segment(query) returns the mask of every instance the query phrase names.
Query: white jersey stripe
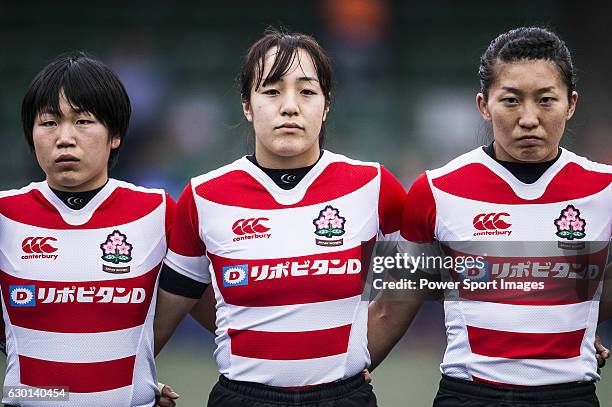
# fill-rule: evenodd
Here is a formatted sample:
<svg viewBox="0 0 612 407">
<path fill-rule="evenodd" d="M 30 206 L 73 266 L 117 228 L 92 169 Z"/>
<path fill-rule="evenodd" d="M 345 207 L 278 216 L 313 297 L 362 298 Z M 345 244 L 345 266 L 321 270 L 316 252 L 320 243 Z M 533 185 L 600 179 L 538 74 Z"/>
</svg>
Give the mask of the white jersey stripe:
<svg viewBox="0 0 612 407">
<path fill-rule="evenodd" d="M 529 382 L 529 386 L 547 385 L 551 383 L 581 382 L 586 381 L 598 380 L 600 376 L 595 373 L 596 367 L 586 364 L 583 355 L 575 358 L 548 360 L 493 358 L 474 354 L 471 357 L 471 375 L 480 378 L 484 378 L 495 382 L 513 385 L 524 385 Z"/>
<path fill-rule="evenodd" d="M 259 331 L 276 332 L 300 332 L 305 330 L 309 331 L 327 329 L 349 324 L 353 322 L 355 308 L 361 300 L 361 295 L 338 300 L 324 302 L 266 307 L 243 307 L 226 303 L 229 320 L 233 329 L 242 330 L 255 329 Z M 338 312 L 328 313 L 328 309 L 334 309 Z M 321 318 L 321 315 L 326 315 L 326 318 Z"/>
<path fill-rule="evenodd" d="M 136 327 L 117 331 L 93 333 L 59 333 L 35 330 L 13 326 L 13 331 L 19 344 L 18 354 L 25 356 L 49 361 L 82 363 L 107 361 L 136 355 L 136 353 L 143 327 L 142 325 Z M 115 344 L 122 344 L 116 347 Z"/>
<path fill-rule="evenodd" d="M 293 387 L 312 385 L 331 382 L 343 376 L 347 354 L 341 354 L 332 356 L 312 359 L 298 360 L 273 360 L 248 358 L 231 355 L 231 369 L 226 372 L 219 372 L 230 379 L 259 383 L 265 383 L 272 386 Z"/>
<path fill-rule="evenodd" d="M 487 329 L 510 332 L 531 333 L 558 333 L 586 329 L 587 320 L 576 317 L 588 315 L 592 307 L 598 307 L 599 302 L 589 301 L 573 304 L 546 306 L 535 306 L 506 304 L 472 301 L 457 301 L 463 313 L 466 325 Z M 495 318 L 490 317 L 495 314 Z M 541 317 L 546 314 L 546 318 Z"/>
</svg>

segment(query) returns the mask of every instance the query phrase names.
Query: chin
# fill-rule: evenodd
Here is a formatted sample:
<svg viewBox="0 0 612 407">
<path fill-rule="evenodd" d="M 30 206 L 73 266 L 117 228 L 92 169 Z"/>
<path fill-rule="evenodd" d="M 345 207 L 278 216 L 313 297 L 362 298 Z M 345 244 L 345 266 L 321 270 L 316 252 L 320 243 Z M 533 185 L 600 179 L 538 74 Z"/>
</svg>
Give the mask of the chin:
<svg viewBox="0 0 612 407">
<path fill-rule="evenodd" d="M 55 185 L 64 188 L 74 188 L 79 187 L 82 183 L 83 185 L 83 180 L 73 177 L 62 177 L 60 178 L 56 178 L 51 180 Z"/>
<path fill-rule="evenodd" d="M 514 157 L 519 161 L 531 163 L 535 163 L 547 161 L 550 159 L 549 156 L 551 152 L 547 150 L 537 149 L 525 149 L 518 152 Z"/>
<path fill-rule="evenodd" d="M 300 142 L 290 142 L 288 143 L 284 142 L 274 146 L 269 150 L 274 154 L 283 157 L 287 158 L 299 156 L 309 151 L 312 146 L 306 146 Z"/>
</svg>

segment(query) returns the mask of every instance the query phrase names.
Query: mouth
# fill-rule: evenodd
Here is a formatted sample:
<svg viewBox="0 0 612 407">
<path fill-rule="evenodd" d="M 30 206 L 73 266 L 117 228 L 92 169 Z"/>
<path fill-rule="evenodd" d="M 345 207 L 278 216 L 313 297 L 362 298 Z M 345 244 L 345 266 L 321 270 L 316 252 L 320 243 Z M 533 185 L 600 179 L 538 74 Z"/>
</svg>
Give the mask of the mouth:
<svg viewBox="0 0 612 407">
<path fill-rule="evenodd" d="M 292 122 L 285 122 L 280 125 L 275 127 L 275 129 L 292 130 L 303 130 L 304 128 L 296 123 Z"/>
<path fill-rule="evenodd" d="M 538 136 L 532 135 L 526 135 L 518 138 L 517 141 L 530 140 L 538 140 L 542 141 L 543 139 L 543 138 Z"/>
<path fill-rule="evenodd" d="M 63 154 L 56 158 L 55 163 L 61 166 L 72 166 L 77 165 L 80 160 L 77 158 L 71 155 L 67 154 Z"/>
<path fill-rule="evenodd" d="M 532 135 L 526 135 L 521 137 L 520 137 L 515 141 L 517 142 L 519 146 L 529 147 L 541 145 L 544 141 L 545 139 L 541 137 Z"/>
</svg>

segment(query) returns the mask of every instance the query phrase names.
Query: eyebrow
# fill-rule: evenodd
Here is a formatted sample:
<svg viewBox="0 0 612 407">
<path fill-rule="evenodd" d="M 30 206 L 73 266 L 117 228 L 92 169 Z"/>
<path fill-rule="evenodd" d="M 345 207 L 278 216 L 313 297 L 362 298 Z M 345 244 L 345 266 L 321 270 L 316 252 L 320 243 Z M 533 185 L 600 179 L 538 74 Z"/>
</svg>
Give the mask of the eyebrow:
<svg viewBox="0 0 612 407">
<path fill-rule="evenodd" d="M 314 81 L 319 82 L 317 78 L 309 77 L 301 77 L 297 79 L 300 81 L 307 81 L 309 82 Z"/>
<path fill-rule="evenodd" d="M 319 82 L 319 80 L 318 79 L 313 77 L 303 76 L 304 77 L 299 77 L 297 80 L 301 82 Z M 284 82 L 284 80 L 282 76 L 277 82 Z M 263 80 L 262 83 L 263 85 Z"/>
<path fill-rule="evenodd" d="M 555 86 L 547 86 L 549 87 L 544 87 L 537 90 L 536 93 L 543 93 L 550 92 L 556 89 Z M 523 94 L 524 92 L 516 88 L 503 86 L 502 89 L 506 91 L 512 92 L 518 94 Z"/>
</svg>

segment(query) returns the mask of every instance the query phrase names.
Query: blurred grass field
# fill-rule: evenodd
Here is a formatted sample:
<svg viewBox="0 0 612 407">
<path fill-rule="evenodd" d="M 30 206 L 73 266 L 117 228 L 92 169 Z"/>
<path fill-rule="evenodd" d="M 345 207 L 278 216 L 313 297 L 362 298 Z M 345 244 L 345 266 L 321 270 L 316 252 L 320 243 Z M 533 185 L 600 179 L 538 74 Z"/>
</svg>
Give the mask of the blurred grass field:
<svg viewBox="0 0 612 407">
<path fill-rule="evenodd" d="M 440 379 L 439 364 L 442 358 L 443 349 L 415 349 L 411 351 L 403 348 L 395 350 L 373 374 L 373 385 L 380 407 L 422 407 L 431 406 Z M 179 406 L 193 407 L 205 405 L 208 393 L 216 381 L 218 376 L 211 354 L 196 349 L 182 348 L 170 345 L 158 359 L 158 369 L 160 380 L 171 383 L 174 389 L 181 395 Z M 612 407 L 612 372 L 603 372 L 601 381 L 596 388 L 602 407 Z"/>
</svg>

